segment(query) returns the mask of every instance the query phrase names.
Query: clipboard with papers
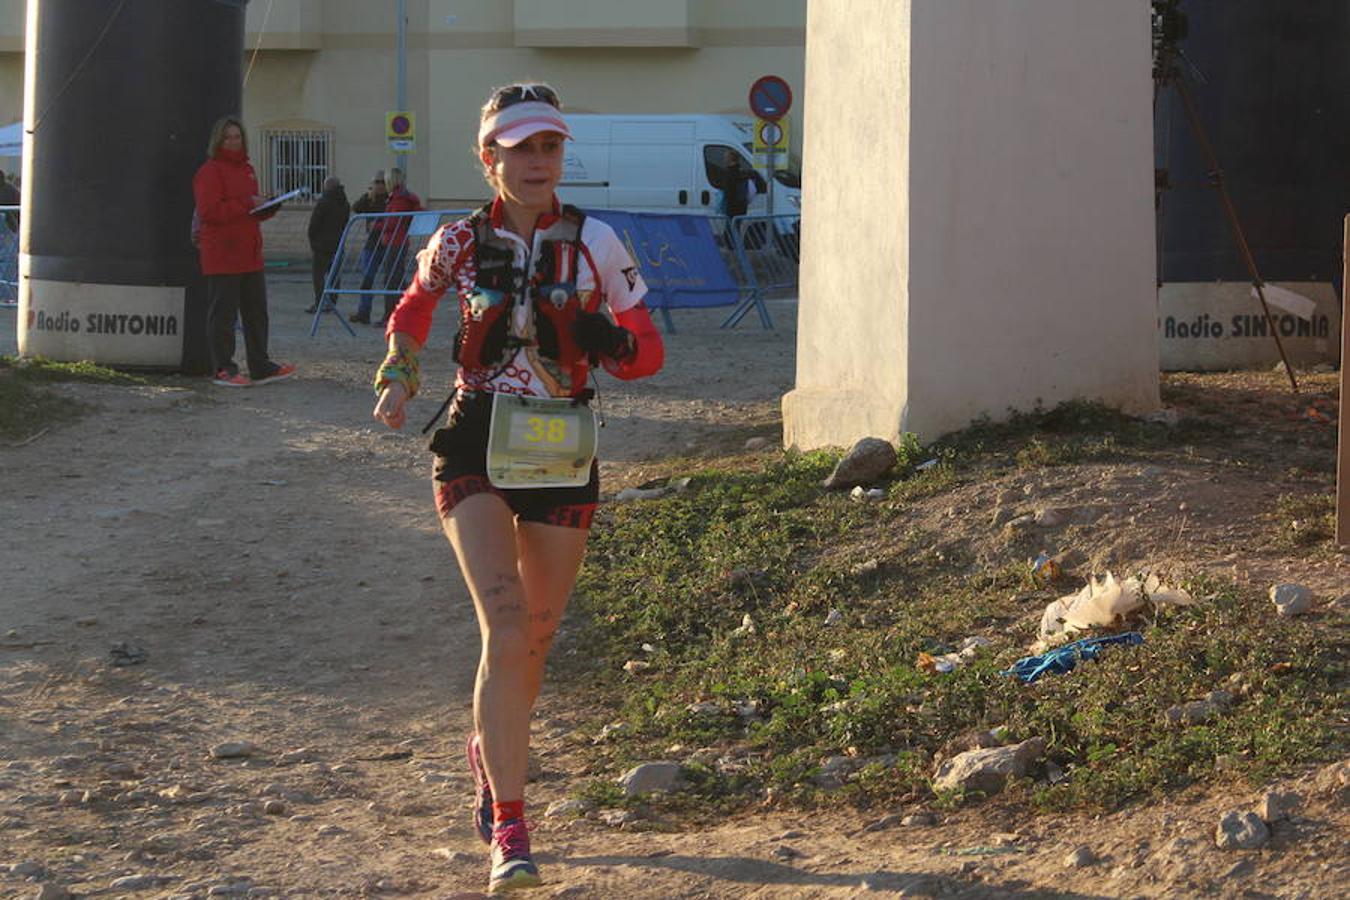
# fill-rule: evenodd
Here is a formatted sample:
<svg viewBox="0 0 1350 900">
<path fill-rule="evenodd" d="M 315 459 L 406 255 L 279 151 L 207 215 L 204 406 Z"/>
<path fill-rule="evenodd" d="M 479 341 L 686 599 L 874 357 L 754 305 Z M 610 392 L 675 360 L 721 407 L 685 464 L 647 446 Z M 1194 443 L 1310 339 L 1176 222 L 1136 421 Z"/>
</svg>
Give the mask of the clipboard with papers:
<svg viewBox="0 0 1350 900">
<path fill-rule="evenodd" d="M 300 187 L 272 198 L 251 209 L 249 214 L 257 214 L 278 207 L 286 201 L 306 193 L 306 188 Z"/>
</svg>

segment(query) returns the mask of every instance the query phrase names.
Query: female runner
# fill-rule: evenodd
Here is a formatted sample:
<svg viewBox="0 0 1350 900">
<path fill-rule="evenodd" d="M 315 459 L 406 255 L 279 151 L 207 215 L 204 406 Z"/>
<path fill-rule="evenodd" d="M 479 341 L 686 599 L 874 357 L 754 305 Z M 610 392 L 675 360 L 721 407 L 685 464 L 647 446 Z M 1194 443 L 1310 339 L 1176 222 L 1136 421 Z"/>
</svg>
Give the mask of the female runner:
<svg viewBox="0 0 1350 900">
<path fill-rule="evenodd" d="M 433 481 L 438 514 L 475 604 L 482 644 L 474 697 L 475 732 L 467 739 L 468 760 L 476 785 L 474 825 L 491 850 L 490 893 L 541 883 L 530 852 L 523 806 L 531 710 L 538 693 L 547 654 L 582 561 L 599 488 L 588 375 L 595 363 L 622 379 L 654 374 L 663 364 L 664 347 L 642 300 L 647 290 L 635 263 L 611 227 L 559 202 L 553 193 L 562 176 L 564 141 L 571 136 L 557 94 L 547 85 L 521 83 L 495 89 L 481 111 L 477 151 L 495 200 L 471 216 L 438 229 L 418 258 L 418 269 L 387 325 L 388 355 L 376 376 L 376 418 L 397 430 L 406 422 L 406 403 L 419 389 L 417 356 L 429 333 L 433 308 L 448 289 L 457 295 L 459 324 L 453 356 L 458 364 L 446 427 L 435 432 Z"/>
</svg>

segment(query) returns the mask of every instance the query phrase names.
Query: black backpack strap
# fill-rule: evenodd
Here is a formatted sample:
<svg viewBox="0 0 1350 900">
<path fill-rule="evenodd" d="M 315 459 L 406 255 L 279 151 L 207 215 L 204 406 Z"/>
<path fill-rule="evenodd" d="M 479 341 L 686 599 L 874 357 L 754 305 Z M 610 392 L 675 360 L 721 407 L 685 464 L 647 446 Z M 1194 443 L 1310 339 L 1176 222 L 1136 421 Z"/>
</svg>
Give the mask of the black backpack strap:
<svg viewBox="0 0 1350 900">
<path fill-rule="evenodd" d="M 581 245 L 581 236 L 585 221 L 587 217 L 585 212 L 577 207 L 569 204 L 562 207 L 562 217 L 574 226 L 575 232 L 571 239 L 575 248 L 579 253 Z"/>
</svg>

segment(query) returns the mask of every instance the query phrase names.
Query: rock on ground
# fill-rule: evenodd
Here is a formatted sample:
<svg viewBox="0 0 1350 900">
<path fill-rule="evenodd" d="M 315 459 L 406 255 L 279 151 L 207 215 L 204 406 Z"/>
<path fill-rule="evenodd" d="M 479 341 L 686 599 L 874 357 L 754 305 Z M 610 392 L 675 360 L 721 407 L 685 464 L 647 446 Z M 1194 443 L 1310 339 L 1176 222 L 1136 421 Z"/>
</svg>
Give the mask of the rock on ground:
<svg viewBox="0 0 1350 900">
<path fill-rule="evenodd" d="M 874 482 L 893 468 L 899 459 L 893 446 L 888 442 L 878 438 L 868 437 L 857 442 L 824 481 L 823 486 L 830 490 L 842 490 Z"/>
<path fill-rule="evenodd" d="M 1204 699 L 1171 706 L 1163 715 L 1168 725 L 1194 725 L 1201 724 L 1217 717 L 1232 704 L 1233 696 L 1228 691 L 1217 690 L 1212 692 Z"/>
<path fill-rule="evenodd" d="M 1093 865 L 1096 861 L 1096 857 L 1092 850 L 1085 846 L 1080 846 L 1068 854 L 1063 861 L 1066 868 L 1083 868 Z"/>
<path fill-rule="evenodd" d="M 619 780 L 626 796 L 634 796 L 647 793 L 672 791 L 678 788 L 683 782 L 682 768 L 679 763 L 667 761 L 658 761 L 638 765 L 626 772 Z"/>
<path fill-rule="evenodd" d="M 248 757 L 256 754 L 257 748 L 251 741 L 228 741 L 215 745 L 211 750 L 211 757 L 219 759 L 230 759 Z"/>
<path fill-rule="evenodd" d="M 1306 586 L 1292 583 L 1284 583 L 1271 586 L 1269 593 L 1270 599 L 1276 607 L 1278 614 L 1282 616 L 1291 616 L 1304 614 L 1310 610 L 1312 603 L 1312 593 Z"/>
<path fill-rule="evenodd" d="M 1226 814 L 1220 819 L 1215 832 L 1215 843 L 1218 848 L 1226 850 L 1239 849 L 1259 849 L 1269 841 L 1270 833 L 1266 825 L 1256 813 L 1249 811 L 1233 811 Z"/>
<path fill-rule="evenodd" d="M 991 794 L 1002 790 L 1009 778 L 1024 776 L 1044 753 L 1046 746 L 1045 738 L 1035 737 L 1021 743 L 1004 747 L 978 749 L 962 753 L 942 763 L 935 775 L 934 786 L 935 790 L 976 790 Z"/>
<path fill-rule="evenodd" d="M 1270 823 L 1288 818 L 1302 805 L 1302 798 L 1297 792 L 1272 790 L 1263 795 L 1258 806 L 1257 813 L 1263 821 Z"/>
</svg>

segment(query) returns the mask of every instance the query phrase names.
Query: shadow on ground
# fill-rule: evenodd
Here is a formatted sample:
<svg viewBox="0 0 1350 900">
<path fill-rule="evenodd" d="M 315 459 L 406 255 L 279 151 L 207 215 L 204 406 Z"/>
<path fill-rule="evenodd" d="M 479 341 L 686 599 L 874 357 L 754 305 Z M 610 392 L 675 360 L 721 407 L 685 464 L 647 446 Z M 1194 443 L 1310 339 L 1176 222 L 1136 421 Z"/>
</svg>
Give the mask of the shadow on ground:
<svg viewBox="0 0 1350 900">
<path fill-rule="evenodd" d="M 976 882 L 942 875 L 884 870 L 867 872 L 809 872 L 774 862 L 739 856 L 717 857 L 667 855 L 658 857 L 610 856 L 560 858 L 553 861 L 556 866 L 664 869 L 738 885 L 766 887 L 776 885 L 804 888 L 855 889 L 870 891 L 905 891 L 914 896 L 937 896 L 976 900 L 980 898 L 1007 898 L 1011 900 L 1093 900 L 1107 896 L 1074 892 L 1053 892 L 1027 888 L 1024 882 L 1012 881 L 997 883 Z"/>
</svg>

